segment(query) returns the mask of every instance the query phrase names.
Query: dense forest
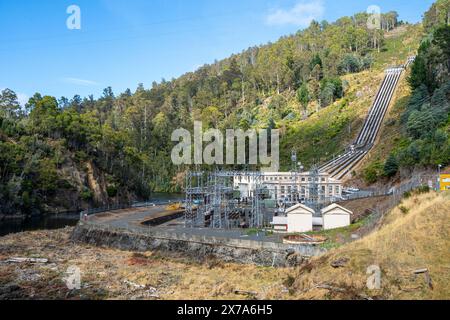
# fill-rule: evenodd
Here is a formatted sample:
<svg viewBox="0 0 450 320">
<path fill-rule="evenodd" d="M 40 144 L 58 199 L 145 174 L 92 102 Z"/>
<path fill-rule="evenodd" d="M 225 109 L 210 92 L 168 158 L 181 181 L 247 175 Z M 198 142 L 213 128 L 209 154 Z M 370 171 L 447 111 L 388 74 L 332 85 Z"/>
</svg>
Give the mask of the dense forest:
<svg viewBox="0 0 450 320">
<path fill-rule="evenodd" d="M 105 88 L 101 98 L 75 96 L 70 99 L 65 97 L 57 98 L 36 93 L 22 109 L 15 93 L 7 88 L 0 93 L 0 213 L 8 214 L 66 210 L 148 198 L 152 191 L 180 191 L 187 168 L 173 166 L 170 157 L 173 144 L 170 140 L 171 132 L 177 128 L 191 129 L 194 120 L 202 120 L 205 128 L 279 128 L 287 124 L 301 122 L 338 100 L 344 100 L 341 107 L 346 108 L 345 96 L 348 84 L 341 79 L 343 75 L 359 72 L 372 67 L 375 55 L 383 50 L 385 34 L 402 24 L 395 11 L 382 15 L 382 29 L 367 29 L 368 16 L 365 12 L 342 18 L 333 23 L 313 21 L 308 28 L 269 44 L 250 48 L 229 58 L 200 68 L 177 79 L 155 83 L 148 90 L 140 84 L 134 92 L 128 89 L 123 93 L 115 95 L 112 88 Z M 416 146 L 421 143 L 428 146 L 426 137 L 419 134 L 413 123 L 418 118 L 426 116 L 422 104 L 433 105 L 445 94 L 445 73 L 439 73 L 439 77 L 418 70 L 411 77 L 411 84 L 420 83 L 420 77 L 426 77 L 426 88 L 420 85 L 416 88 L 417 104 L 404 119 L 412 138 L 407 142 Z M 413 69 L 420 69 L 420 61 L 430 69 L 440 47 L 448 57 L 448 28 L 438 28 L 434 20 L 443 18 L 438 14 L 428 14 L 426 20 L 427 30 L 435 36 L 422 45 L 418 61 Z M 282 166 L 288 166 L 288 156 L 295 141 L 288 133 L 282 136 Z M 406 145 L 392 156 L 396 163 L 407 164 L 408 157 L 402 155 L 411 147 Z M 344 130 L 346 122 L 340 119 L 333 130 L 337 132 Z M 439 142 L 448 138 L 443 131 L 435 130 Z M 439 66 L 448 72 L 448 63 Z M 441 119 L 432 126 L 442 127 Z M 315 159 L 304 159 L 308 166 Z M 422 97 L 420 91 L 432 100 Z"/>
</svg>

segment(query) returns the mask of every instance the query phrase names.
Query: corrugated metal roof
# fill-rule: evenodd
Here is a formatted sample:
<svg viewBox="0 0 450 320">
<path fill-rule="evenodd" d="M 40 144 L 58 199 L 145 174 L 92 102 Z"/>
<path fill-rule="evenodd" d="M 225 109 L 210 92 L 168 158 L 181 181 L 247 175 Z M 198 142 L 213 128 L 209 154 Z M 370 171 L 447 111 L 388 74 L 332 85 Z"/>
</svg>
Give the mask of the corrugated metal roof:
<svg viewBox="0 0 450 320">
<path fill-rule="evenodd" d="M 298 204 L 292 207 L 287 209 L 286 213 L 288 214 L 290 213 L 294 213 L 294 211 L 300 211 L 299 214 L 302 213 L 314 214 L 315 212 L 314 210 L 302 204 Z"/>
<path fill-rule="evenodd" d="M 322 214 L 324 215 L 335 209 L 340 209 L 345 212 L 351 215 L 353 214 L 353 212 L 335 203 L 321 210 Z"/>
</svg>

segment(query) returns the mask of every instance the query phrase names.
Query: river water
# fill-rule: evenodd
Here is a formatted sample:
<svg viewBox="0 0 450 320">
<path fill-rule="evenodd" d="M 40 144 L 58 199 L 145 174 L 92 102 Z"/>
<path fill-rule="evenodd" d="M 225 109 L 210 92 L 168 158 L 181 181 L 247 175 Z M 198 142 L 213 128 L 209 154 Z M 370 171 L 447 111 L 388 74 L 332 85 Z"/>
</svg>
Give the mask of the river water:
<svg viewBox="0 0 450 320">
<path fill-rule="evenodd" d="M 75 226 L 79 220 L 79 213 L 72 213 L 74 214 L 51 215 L 44 215 L 26 218 L 27 219 L 19 218 L 10 218 L 0 221 L 0 237 L 5 235 L 27 231 L 44 230 L 51 230 L 64 228 L 67 226 Z M 182 200 L 184 196 L 181 194 L 155 193 L 147 202 L 156 202 L 154 203 L 169 201 L 177 201 Z"/>
</svg>

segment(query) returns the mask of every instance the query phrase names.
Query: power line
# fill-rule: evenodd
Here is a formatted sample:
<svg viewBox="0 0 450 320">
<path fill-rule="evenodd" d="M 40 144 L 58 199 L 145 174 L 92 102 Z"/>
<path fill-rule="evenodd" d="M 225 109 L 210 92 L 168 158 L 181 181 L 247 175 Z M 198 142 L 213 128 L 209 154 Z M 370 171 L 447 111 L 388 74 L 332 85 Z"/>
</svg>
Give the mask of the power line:
<svg viewBox="0 0 450 320">
<path fill-rule="evenodd" d="M 104 29 L 103 30 L 99 29 L 87 31 L 90 34 L 94 34 L 109 33 L 113 31 L 122 30 L 135 30 L 136 28 L 140 28 L 154 26 L 158 25 L 171 24 L 181 22 L 197 21 L 201 21 L 219 18 L 224 17 L 233 16 L 240 13 L 247 13 L 246 10 L 250 10 L 250 8 L 243 10 L 212 14 L 207 16 L 198 16 L 186 17 L 175 19 L 171 19 L 156 21 L 148 23 L 140 24 L 136 24 L 131 27 L 119 27 Z M 60 34 L 48 35 L 40 37 L 29 38 L 13 39 L 2 39 L 2 43 L 11 44 L 11 43 L 24 42 L 34 41 L 49 40 L 68 37 L 68 33 Z M 83 30 L 81 30 L 76 32 L 80 32 L 86 34 Z"/>
<path fill-rule="evenodd" d="M 155 38 L 181 34 L 192 33 L 198 31 L 203 31 L 206 29 L 198 27 L 200 28 L 178 30 L 162 33 L 148 34 L 133 36 L 98 40 L 97 39 L 93 40 L 80 41 L 61 44 L 54 43 L 54 46 L 57 46 L 58 48 L 85 45 L 99 44 L 121 42 L 125 40 L 139 40 L 149 38 Z M 25 51 L 29 51 L 42 48 L 48 48 L 53 46 L 47 44 L 43 44 L 38 46 L 29 46 L 16 49 L 18 50 Z M 229 35 L 230 33 L 228 29 L 224 28 L 220 28 L 215 35 Z M 11 48 L 1 48 L 0 52 L 11 51 Z M 207 30 L 211 32 L 211 29 Z"/>
</svg>

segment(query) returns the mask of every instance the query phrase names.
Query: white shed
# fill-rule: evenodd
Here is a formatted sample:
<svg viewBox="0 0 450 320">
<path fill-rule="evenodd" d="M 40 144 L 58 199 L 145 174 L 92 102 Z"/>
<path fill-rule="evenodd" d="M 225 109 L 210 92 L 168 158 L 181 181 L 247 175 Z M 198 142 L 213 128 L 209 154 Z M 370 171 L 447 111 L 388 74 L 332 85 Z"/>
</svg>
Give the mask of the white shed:
<svg viewBox="0 0 450 320">
<path fill-rule="evenodd" d="M 336 204 L 333 204 L 323 209 L 322 210 L 323 222 L 323 226 L 324 230 L 334 229 L 344 227 L 350 226 L 351 222 L 351 215 L 353 214 L 351 211 Z"/>
<path fill-rule="evenodd" d="M 287 208 L 288 232 L 291 233 L 297 233 L 308 232 L 313 230 L 313 218 L 314 210 L 302 204 L 298 204 L 288 209 Z"/>
</svg>

